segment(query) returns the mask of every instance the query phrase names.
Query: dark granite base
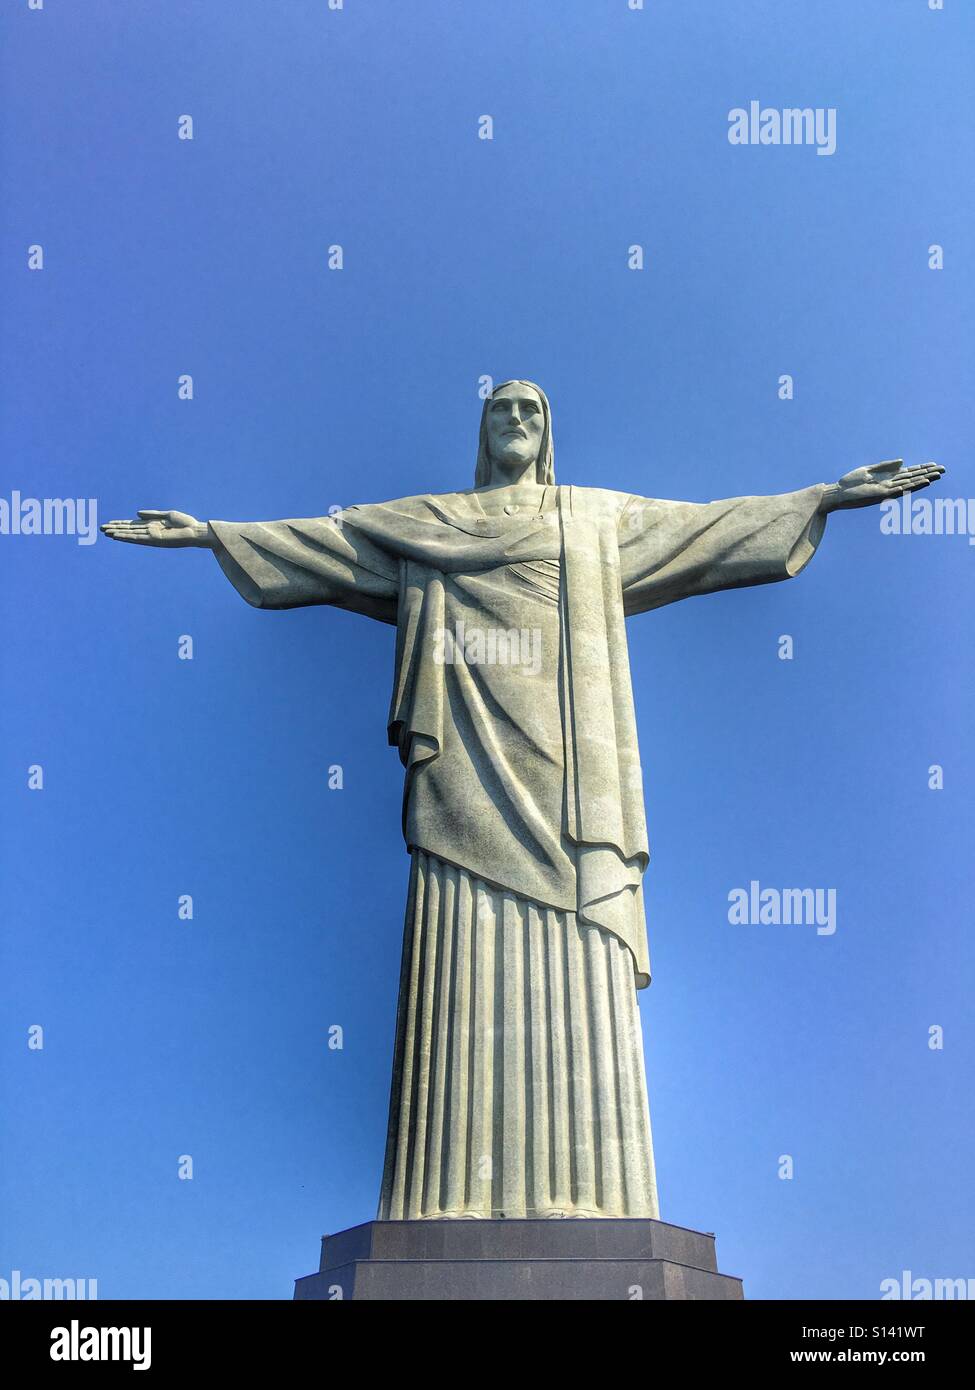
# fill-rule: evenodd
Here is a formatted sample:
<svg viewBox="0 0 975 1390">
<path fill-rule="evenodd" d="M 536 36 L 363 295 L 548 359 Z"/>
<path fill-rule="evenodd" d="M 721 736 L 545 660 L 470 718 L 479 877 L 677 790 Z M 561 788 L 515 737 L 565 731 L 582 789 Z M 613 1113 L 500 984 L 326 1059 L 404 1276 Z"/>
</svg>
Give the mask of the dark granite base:
<svg viewBox="0 0 975 1390">
<path fill-rule="evenodd" d="M 442 1220 L 371 1222 L 323 1238 L 319 1272 L 295 1281 L 296 1300 L 336 1301 L 346 1299 L 391 1300 L 742 1300 L 742 1280 L 718 1273 L 713 1236 L 654 1220 L 589 1218 L 542 1220 Z"/>
</svg>

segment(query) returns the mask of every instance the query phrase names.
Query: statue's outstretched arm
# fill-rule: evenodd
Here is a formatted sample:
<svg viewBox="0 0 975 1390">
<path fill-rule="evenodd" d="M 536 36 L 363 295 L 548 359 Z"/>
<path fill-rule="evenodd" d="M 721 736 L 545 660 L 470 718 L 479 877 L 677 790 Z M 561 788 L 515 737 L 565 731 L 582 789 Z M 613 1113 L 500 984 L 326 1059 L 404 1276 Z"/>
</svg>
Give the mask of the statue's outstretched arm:
<svg viewBox="0 0 975 1390">
<path fill-rule="evenodd" d="M 817 484 L 794 493 L 728 498 L 702 504 L 631 497 L 619 515 L 619 550 L 625 612 L 632 615 L 694 595 L 778 581 L 797 575 L 808 563 L 823 536 L 827 516 L 834 511 L 873 505 L 925 487 L 938 480 L 945 470 L 934 462 L 905 468 L 899 459 L 854 469 L 832 484 Z"/>
<path fill-rule="evenodd" d="M 189 514 L 176 511 L 141 510 L 136 520 L 109 521 L 100 529 L 113 540 L 156 547 L 196 547 L 210 550 L 231 582 L 248 603 L 260 608 L 276 609 L 325 604 L 346 609 L 394 625 L 397 620 L 400 580 L 400 564 L 355 527 L 346 525 L 341 515 L 263 522 L 240 523 L 219 521 L 201 522 Z"/>
</svg>

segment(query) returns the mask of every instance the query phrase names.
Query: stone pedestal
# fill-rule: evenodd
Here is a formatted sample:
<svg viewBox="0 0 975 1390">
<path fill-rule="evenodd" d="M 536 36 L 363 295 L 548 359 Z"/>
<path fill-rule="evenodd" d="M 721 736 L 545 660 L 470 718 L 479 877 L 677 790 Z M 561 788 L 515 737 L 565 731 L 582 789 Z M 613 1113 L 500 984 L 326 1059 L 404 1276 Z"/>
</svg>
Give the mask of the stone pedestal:
<svg viewBox="0 0 975 1390">
<path fill-rule="evenodd" d="M 372 1221 L 323 1238 L 319 1272 L 296 1280 L 295 1300 L 430 1300 L 742 1300 L 742 1280 L 718 1273 L 714 1237 L 652 1219 L 593 1219 Z"/>
</svg>

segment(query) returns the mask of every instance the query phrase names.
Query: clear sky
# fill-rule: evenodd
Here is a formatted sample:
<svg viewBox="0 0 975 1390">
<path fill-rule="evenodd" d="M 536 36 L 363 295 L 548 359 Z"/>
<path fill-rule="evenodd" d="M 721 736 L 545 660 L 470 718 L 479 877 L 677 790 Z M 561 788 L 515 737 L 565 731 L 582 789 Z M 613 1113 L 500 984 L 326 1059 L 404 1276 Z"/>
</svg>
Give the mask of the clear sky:
<svg viewBox="0 0 975 1390">
<path fill-rule="evenodd" d="M 320 515 L 333 506 L 471 486 L 482 376 L 535 378 L 551 396 L 558 481 L 692 500 L 792 490 L 888 457 L 946 465 L 942 496 L 972 497 L 973 6 L 965 0 L 722 0 L 555 0 L 457 4 L 446 0 L 209 0 L 8 0 L 1 21 L 2 496 L 96 498 L 99 521 L 158 506 L 226 520 Z M 372 1218 L 379 1193 L 408 859 L 399 833 L 401 766 L 385 740 L 393 629 L 328 608 L 261 614 L 237 597 L 210 555 L 0 534 L 3 1092 L 0 1275 L 97 1278 L 100 1297 L 290 1297 L 293 1278 L 316 1269 L 319 1235 Z M 973 1277 L 972 577 L 975 553 L 964 535 L 882 535 L 876 509 L 833 515 L 816 558 L 796 581 L 693 600 L 631 620 L 629 634 L 653 860 L 645 882 L 655 984 L 641 996 L 663 1218 L 718 1235 L 719 1263 L 754 1297 L 876 1298 L 885 1277 Z M 750 103 L 836 110 L 836 149 L 729 144 L 728 111 Z M 837 929 L 729 924 L 728 892 L 750 884 L 836 889 Z M 178 920 L 179 895 L 193 894 L 194 920 Z"/>
</svg>

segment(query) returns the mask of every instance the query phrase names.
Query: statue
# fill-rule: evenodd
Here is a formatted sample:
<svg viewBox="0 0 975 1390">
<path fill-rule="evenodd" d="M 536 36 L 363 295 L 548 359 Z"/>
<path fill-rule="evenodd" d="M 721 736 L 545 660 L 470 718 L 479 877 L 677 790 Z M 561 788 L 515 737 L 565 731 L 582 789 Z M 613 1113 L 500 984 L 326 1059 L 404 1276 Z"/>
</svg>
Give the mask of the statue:
<svg viewBox="0 0 975 1390">
<path fill-rule="evenodd" d="M 101 527 L 109 537 L 141 545 L 211 548 L 227 577 L 250 604 L 269 609 L 324 604 L 345 608 L 396 627 L 395 669 L 388 733 L 405 767 L 403 830 L 411 862 L 380 1219 L 529 1217 L 659 1217 L 636 990 L 648 984 L 650 974 L 641 884 L 649 857 L 624 618 L 695 595 L 782 580 L 802 571 L 822 539 L 828 512 L 870 505 L 927 486 L 944 472 L 934 463 L 904 469 L 898 460 L 855 469 L 837 481 L 779 495 L 696 503 L 658 500 L 596 488 L 555 485 L 550 404 L 536 384 L 510 380 L 483 404 L 474 488 L 348 508 L 335 516 L 260 523 L 202 522 L 177 511 L 148 511 Z"/>
</svg>

